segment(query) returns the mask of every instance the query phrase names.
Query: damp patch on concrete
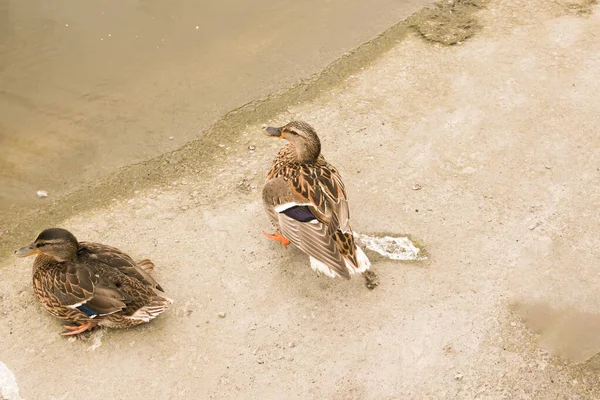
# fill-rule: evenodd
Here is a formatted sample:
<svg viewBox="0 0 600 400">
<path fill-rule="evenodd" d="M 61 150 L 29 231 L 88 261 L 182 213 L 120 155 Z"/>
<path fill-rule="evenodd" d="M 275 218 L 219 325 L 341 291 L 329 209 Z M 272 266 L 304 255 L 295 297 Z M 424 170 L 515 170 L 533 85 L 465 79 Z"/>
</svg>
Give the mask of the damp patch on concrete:
<svg viewBox="0 0 600 400">
<path fill-rule="evenodd" d="M 447 45 L 453 45 L 461 43 L 475 34 L 481 27 L 474 14 L 485 5 L 485 0 L 444 0 L 436 3 L 435 8 L 425 8 L 411 16 L 408 20 L 409 25 L 426 39 L 430 41 Z"/>
<path fill-rule="evenodd" d="M 391 260 L 410 261 L 426 260 L 427 258 L 421 251 L 421 249 L 414 245 L 412 241 L 408 237 L 404 236 L 395 237 L 391 236 L 377 236 L 355 233 L 355 236 L 363 246 L 370 250 L 375 252 Z"/>
<path fill-rule="evenodd" d="M 598 4 L 598 0 L 559 0 L 558 2 L 565 10 L 568 13 L 581 16 L 587 16 L 592 14 L 593 10 L 593 6 Z"/>
<path fill-rule="evenodd" d="M 556 308 L 547 303 L 539 302 L 527 303 L 516 301 L 510 306 L 533 332 L 537 333 L 540 345 L 544 348 L 559 356 L 573 361 L 577 363 L 583 363 L 592 360 L 596 355 L 600 355 L 600 317 L 600 313 L 591 313 L 571 308 Z"/>
<path fill-rule="evenodd" d="M 20 400 L 21 398 L 19 393 L 19 389 L 14 375 L 10 369 L 2 362 L 0 360 L 0 399 L 7 400 Z"/>
</svg>

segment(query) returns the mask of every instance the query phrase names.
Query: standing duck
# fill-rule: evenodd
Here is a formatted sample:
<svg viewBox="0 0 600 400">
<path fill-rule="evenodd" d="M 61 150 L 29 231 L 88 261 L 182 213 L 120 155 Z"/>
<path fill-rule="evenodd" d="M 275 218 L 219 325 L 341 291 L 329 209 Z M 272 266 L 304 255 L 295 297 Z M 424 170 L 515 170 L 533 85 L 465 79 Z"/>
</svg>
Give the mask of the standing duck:
<svg viewBox="0 0 600 400">
<path fill-rule="evenodd" d="M 370 261 L 361 249 L 357 246 L 349 221 L 349 212 L 346 194 L 342 180 L 336 168 L 329 164 L 322 155 L 320 141 L 315 131 L 309 124 L 299 121 L 293 121 L 280 128 L 266 127 L 265 134 L 271 137 L 284 139 L 289 141 L 279 152 L 272 164 L 263 191 L 263 202 L 270 219 L 277 231 L 273 234 L 264 234 L 269 238 L 281 242 L 284 247 L 292 243 L 309 256 L 312 269 L 333 278 L 339 276 L 348 279 L 354 274 L 365 273 L 370 267 Z"/>
<path fill-rule="evenodd" d="M 33 283 L 35 296 L 51 315 L 72 323 L 62 326 L 67 330 L 62 336 L 77 335 L 96 326 L 116 328 L 129 328 L 151 320 L 166 310 L 173 301 L 156 293 L 156 289 L 162 291 L 161 287 L 149 274 L 155 265 L 149 260 L 143 260 L 137 263 L 118 249 L 101 244 L 88 242 L 78 242 L 74 235 L 65 229 L 51 228 L 40 233 L 33 243 L 16 251 L 15 256 L 22 257 L 37 255 L 33 264 Z"/>
</svg>

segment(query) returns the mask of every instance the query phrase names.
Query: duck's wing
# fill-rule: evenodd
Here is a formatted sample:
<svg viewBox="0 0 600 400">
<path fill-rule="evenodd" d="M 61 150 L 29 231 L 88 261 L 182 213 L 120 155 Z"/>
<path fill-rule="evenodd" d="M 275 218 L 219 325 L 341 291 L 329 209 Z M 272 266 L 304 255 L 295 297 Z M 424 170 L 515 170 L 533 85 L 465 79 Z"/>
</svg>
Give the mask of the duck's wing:
<svg viewBox="0 0 600 400">
<path fill-rule="evenodd" d="M 320 270 L 330 277 L 339 276 L 349 279 L 350 275 L 345 261 L 339 251 L 335 237 L 335 233 L 339 225 L 339 218 L 335 216 L 333 211 L 335 204 L 331 204 L 328 193 L 329 188 L 323 189 L 317 177 L 313 174 L 301 174 L 287 181 L 283 176 L 268 180 L 263 190 L 263 201 L 268 212 L 276 218 L 282 235 L 311 257 L 311 267 Z M 331 184 L 332 190 L 338 190 L 337 185 Z M 314 257 L 318 262 L 313 262 Z"/>
<path fill-rule="evenodd" d="M 340 175 L 337 169 L 323 160 L 320 160 L 319 167 L 314 169 L 308 173 L 302 174 L 302 179 L 312 179 L 311 185 L 304 185 L 312 190 L 307 191 L 308 197 L 312 199 L 322 212 L 326 214 L 326 209 L 330 207 L 331 219 L 330 225 L 334 228 L 343 232 L 353 234 L 349 222 L 349 213 L 348 202 L 344 184 Z M 322 192 L 320 196 L 314 196 L 318 191 Z M 320 199 L 320 203 L 315 202 Z"/>
<path fill-rule="evenodd" d="M 126 307 L 127 297 L 113 284 L 96 275 L 90 268 L 74 263 L 65 263 L 59 268 L 54 269 L 51 274 L 46 275 L 42 284 L 47 294 L 55 299 L 61 306 L 76 309 L 84 313 L 91 318 L 98 316 L 111 314 L 119 311 Z"/>
<path fill-rule="evenodd" d="M 93 261 L 102 263 L 110 267 L 115 268 L 124 274 L 156 289 L 163 291 L 162 287 L 155 280 L 147 271 L 152 269 L 153 265 L 150 260 L 143 260 L 138 264 L 129 256 L 118 249 L 104 244 L 89 242 L 80 242 L 79 254 L 88 258 Z M 147 266 L 146 270 L 141 266 Z"/>
</svg>

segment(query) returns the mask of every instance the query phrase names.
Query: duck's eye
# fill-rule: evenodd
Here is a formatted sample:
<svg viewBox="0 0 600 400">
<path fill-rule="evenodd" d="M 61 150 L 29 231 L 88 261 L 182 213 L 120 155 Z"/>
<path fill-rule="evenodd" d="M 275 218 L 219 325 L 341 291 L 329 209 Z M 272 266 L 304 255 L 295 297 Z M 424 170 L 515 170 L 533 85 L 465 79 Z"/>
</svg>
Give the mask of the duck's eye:
<svg viewBox="0 0 600 400">
<path fill-rule="evenodd" d="M 42 247 L 46 245 L 46 243 L 37 243 L 36 247 Z"/>
<path fill-rule="evenodd" d="M 292 130 L 290 130 L 288 131 L 287 132 L 294 135 L 298 135 L 296 134 L 298 133 Z"/>
</svg>

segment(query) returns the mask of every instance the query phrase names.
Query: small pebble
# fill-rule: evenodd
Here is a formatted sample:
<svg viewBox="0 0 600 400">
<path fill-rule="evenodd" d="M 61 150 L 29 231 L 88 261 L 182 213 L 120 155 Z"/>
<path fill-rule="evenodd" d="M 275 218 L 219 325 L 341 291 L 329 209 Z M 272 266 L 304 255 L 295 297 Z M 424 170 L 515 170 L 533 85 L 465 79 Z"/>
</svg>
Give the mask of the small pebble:
<svg viewBox="0 0 600 400">
<path fill-rule="evenodd" d="M 39 198 L 43 198 L 48 197 L 48 192 L 44 190 L 39 190 L 37 191 L 37 195 Z"/>
<path fill-rule="evenodd" d="M 516 327 L 517 323 L 513 321 L 512 323 L 511 321 L 511 326 L 514 327 Z"/>
<path fill-rule="evenodd" d="M 297 345 L 293 342 L 289 342 L 291 343 L 288 343 L 288 347 L 291 348 L 297 347 L 295 346 Z"/>
<path fill-rule="evenodd" d="M 198 25 L 194 28 L 197 30 L 199 30 L 199 26 Z"/>
<path fill-rule="evenodd" d="M 419 184 L 415 184 L 412 186 L 412 190 L 421 190 L 422 188 L 423 187 Z"/>
<path fill-rule="evenodd" d="M 226 317 L 226 313 L 224 312 L 220 312 L 217 314 L 219 318 L 224 318 Z"/>
<path fill-rule="evenodd" d="M 170 137 L 167 139 L 172 140 L 175 138 L 173 136 L 168 136 Z"/>
<path fill-rule="evenodd" d="M 459 373 L 458 373 L 453 377 L 457 380 L 462 380 L 463 376 L 463 374 Z"/>
<path fill-rule="evenodd" d="M 251 145 L 249 146 L 248 147 L 249 151 L 254 151 L 255 150 L 255 146 Z"/>
</svg>

